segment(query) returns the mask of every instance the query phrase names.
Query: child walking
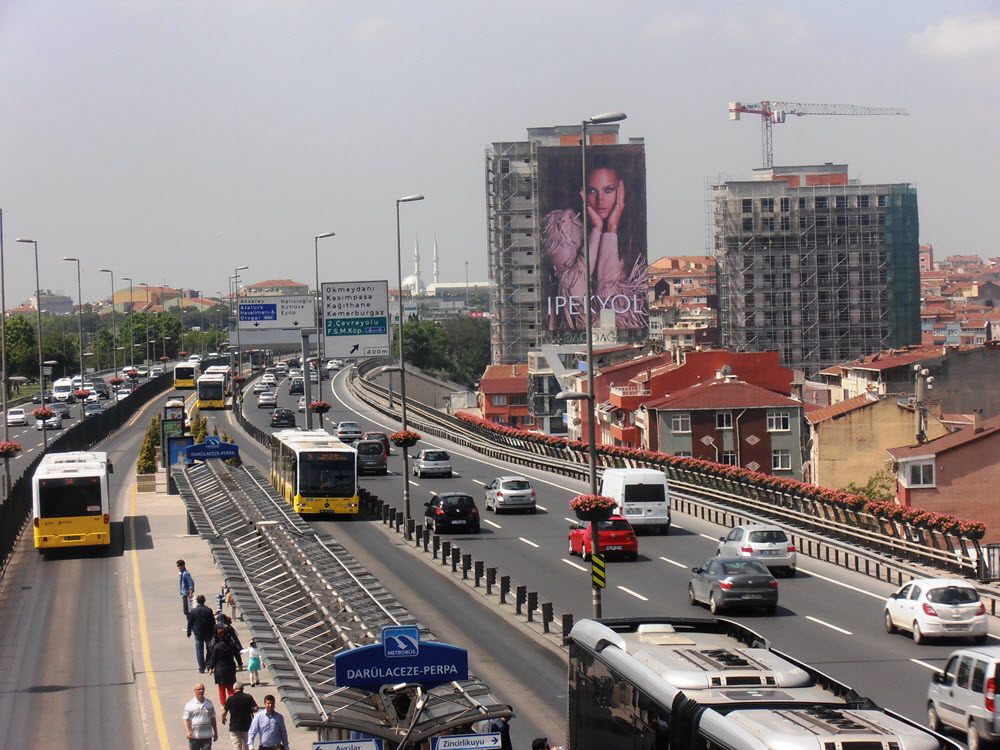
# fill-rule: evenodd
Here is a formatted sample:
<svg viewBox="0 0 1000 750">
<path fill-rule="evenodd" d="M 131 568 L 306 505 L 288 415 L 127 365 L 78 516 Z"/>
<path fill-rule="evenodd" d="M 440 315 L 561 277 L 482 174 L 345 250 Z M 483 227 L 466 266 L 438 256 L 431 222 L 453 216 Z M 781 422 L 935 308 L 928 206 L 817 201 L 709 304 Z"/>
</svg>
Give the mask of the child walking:
<svg viewBox="0 0 1000 750">
<path fill-rule="evenodd" d="M 256 686 L 260 684 L 259 672 L 261 668 L 261 653 L 254 638 L 249 641 L 249 647 L 240 652 L 247 654 L 247 668 L 250 674 L 250 682 L 251 686 Z"/>
</svg>

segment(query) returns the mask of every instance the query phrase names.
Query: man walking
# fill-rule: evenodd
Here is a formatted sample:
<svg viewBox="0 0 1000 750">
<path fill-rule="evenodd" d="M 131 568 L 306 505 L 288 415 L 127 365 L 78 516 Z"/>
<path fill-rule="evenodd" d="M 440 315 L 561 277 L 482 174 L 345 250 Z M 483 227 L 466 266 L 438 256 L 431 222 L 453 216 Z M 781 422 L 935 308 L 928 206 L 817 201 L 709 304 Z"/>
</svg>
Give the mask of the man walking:
<svg viewBox="0 0 1000 750">
<path fill-rule="evenodd" d="M 188 615 L 187 637 L 191 637 L 194 633 L 196 654 L 199 672 L 203 674 L 206 668 L 208 643 L 212 640 L 215 630 L 215 618 L 213 612 L 205 603 L 205 596 L 200 594 L 196 597 L 197 605 Z"/>
<path fill-rule="evenodd" d="M 234 693 L 226 700 L 222 714 L 222 725 L 226 724 L 228 719 L 230 736 L 234 750 L 249 750 L 248 735 L 254 714 L 258 709 L 255 699 L 244 691 L 244 685 L 237 681 L 234 685 Z"/>
<path fill-rule="evenodd" d="M 265 711 L 256 713 L 252 720 L 248 736 L 248 743 L 252 749 L 256 740 L 260 740 L 256 750 L 275 750 L 280 747 L 284 750 L 289 750 L 288 738 L 283 716 L 275 711 L 275 697 L 267 694 L 264 698 Z"/>
<path fill-rule="evenodd" d="M 201 683 L 194 685 L 194 697 L 184 706 L 183 717 L 186 734 L 189 744 L 189 750 L 211 750 L 212 742 L 218 739 L 218 733 L 214 706 L 210 700 L 205 697 L 205 686 Z"/>
<path fill-rule="evenodd" d="M 193 579 L 190 573 L 186 568 L 185 560 L 179 558 L 176 563 L 179 573 L 179 588 L 182 599 L 182 610 L 186 618 L 189 614 L 189 602 L 194 593 L 195 587 Z"/>
</svg>

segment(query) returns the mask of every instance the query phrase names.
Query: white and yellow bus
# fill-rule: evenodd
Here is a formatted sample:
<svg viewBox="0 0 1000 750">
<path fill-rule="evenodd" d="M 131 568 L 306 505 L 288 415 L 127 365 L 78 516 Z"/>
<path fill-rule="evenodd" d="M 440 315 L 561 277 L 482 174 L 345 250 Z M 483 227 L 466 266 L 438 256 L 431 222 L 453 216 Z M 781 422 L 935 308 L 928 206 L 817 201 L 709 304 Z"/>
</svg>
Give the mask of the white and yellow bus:
<svg viewBox="0 0 1000 750">
<path fill-rule="evenodd" d="M 283 497 L 299 514 L 357 514 L 359 509 L 356 450 L 322 430 L 307 431 L 287 429 L 273 433 L 271 440 L 271 459 L 270 482 Z"/>
<path fill-rule="evenodd" d="M 110 476 L 114 469 L 105 452 L 79 452 L 47 453 L 38 464 L 32 479 L 33 527 L 35 548 L 41 553 L 49 549 L 72 547 L 107 547 L 110 543 Z"/>
<path fill-rule="evenodd" d="M 197 362 L 186 361 L 176 364 L 173 370 L 174 380 L 174 388 L 178 390 L 186 390 L 195 389 L 197 380 L 200 374 L 200 364 Z"/>
<path fill-rule="evenodd" d="M 210 374 L 206 373 L 197 379 L 197 407 L 202 410 L 211 409 L 224 409 L 226 405 L 226 380 L 223 374 Z"/>
<path fill-rule="evenodd" d="M 226 396 L 231 395 L 231 387 L 232 383 L 231 378 L 232 374 L 229 366 L 223 365 L 215 365 L 205 368 L 205 374 L 218 375 L 222 376 L 224 380 L 224 392 Z"/>
</svg>

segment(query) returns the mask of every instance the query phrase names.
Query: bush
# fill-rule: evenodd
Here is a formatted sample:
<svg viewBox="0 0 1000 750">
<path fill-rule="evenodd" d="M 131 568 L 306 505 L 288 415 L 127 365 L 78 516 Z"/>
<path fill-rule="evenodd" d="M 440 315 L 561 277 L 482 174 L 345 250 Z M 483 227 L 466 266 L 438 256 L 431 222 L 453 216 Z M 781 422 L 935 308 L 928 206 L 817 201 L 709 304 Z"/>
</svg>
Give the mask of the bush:
<svg viewBox="0 0 1000 750">
<path fill-rule="evenodd" d="M 148 434 L 147 434 L 142 443 L 137 461 L 136 468 L 136 473 L 146 475 L 155 473 L 156 469 L 156 464 L 155 460 L 156 452 L 156 448 L 153 443 Z"/>
</svg>

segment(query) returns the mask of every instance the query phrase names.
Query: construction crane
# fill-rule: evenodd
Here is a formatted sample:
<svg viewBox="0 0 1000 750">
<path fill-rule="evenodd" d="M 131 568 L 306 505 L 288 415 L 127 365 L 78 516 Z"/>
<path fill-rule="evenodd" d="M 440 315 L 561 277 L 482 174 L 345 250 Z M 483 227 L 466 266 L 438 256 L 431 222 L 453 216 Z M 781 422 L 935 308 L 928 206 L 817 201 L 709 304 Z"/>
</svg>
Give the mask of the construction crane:
<svg viewBox="0 0 1000 750">
<path fill-rule="evenodd" d="M 772 124 L 784 123 L 787 115 L 803 116 L 809 115 L 909 115 L 906 110 L 895 108 L 880 108 L 840 104 L 817 104 L 771 101 L 763 101 L 758 103 L 746 104 L 739 102 L 729 102 L 730 120 L 739 120 L 742 113 L 755 114 L 761 116 L 762 130 L 762 155 L 764 167 L 773 167 L 773 158 Z"/>
</svg>

